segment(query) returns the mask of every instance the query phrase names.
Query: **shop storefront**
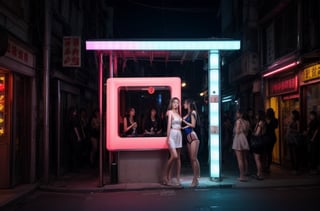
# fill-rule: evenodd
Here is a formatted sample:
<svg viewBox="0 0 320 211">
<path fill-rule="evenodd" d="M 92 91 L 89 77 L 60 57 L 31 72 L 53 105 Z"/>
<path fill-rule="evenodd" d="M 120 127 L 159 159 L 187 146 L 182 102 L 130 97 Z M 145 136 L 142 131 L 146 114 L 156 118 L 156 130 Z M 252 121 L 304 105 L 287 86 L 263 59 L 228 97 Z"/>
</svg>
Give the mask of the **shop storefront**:
<svg viewBox="0 0 320 211">
<path fill-rule="evenodd" d="M 35 180 L 36 154 L 35 128 L 36 116 L 35 107 L 36 109 L 35 82 L 35 56 L 29 48 L 13 38 L 9 38 L 8 43 L 8 47 L 5 55 L 0 57 L 0 188 L 8 188 L 13 187 L 19 184 L 31 183 Z"/>
<path fill-rule="evenodd" d="M 288 75 L 282 76 L 278 76 L 267 80 L 267 97 L 266 101 L 265 108 L 271 108 L 275 111 L 275 115 L 279 122 L 279 126 L 276 132 L 277 137 L 277 141 L 274 147 L 273 156 L 273 162 L 280 164 L 284 166 L 288 165 L 289 161 L 289 155 L 287 150 L 287 146 L 285 140 L 285 136 L 287 127 L 290 120 L 291 113 L 294 109 L 300 111 L 299 88 L 299 84 L 298 75 L 292 72 Z"/>
<path fill-rule="evenodd" d="M 302 105 L 303 109 L 304 107 L 303 114 L 303 125 L 305 129 L 309 120 L 309 116 L 308 114 L 312 111 L 316 111 L 319 115 L 320 109 L 320 64 L 315 64 L 305 68 L 302 70 L 300 80 L 301 78 L 301 82 L 302 100 L 303 98 Z"/>
</svg>

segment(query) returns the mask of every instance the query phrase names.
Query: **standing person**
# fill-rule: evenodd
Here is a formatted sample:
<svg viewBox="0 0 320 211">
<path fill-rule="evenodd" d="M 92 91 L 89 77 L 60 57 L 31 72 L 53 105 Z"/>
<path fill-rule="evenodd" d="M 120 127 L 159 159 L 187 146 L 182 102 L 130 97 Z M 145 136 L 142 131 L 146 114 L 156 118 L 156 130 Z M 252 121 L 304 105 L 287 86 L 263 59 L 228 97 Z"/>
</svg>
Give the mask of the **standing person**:
<svg viewBox="0 0 320 211">
<path fill-rule="evenodd" d="M 186 125 L 187 126 L 183 127 L 187 140 L 187 146 L 190 160 L 193 171 L 193 179 L 191 185 L 191 187 L 195 187 L 199 185 L 198 179 L 200 176 L 200 165 L 197 157 L 199 148 L 200 141 L 198 137 L 196 132 L 194 130 L 196 127 L 199 121 L 196 104 L 194 100 L 188 99 L 184 100 L 184 108 L 188 111 L 186 115 L 183 117 L 183 121 Z"/>
<path fill-rule="evenodd" d="M 88 162 L 88 158 L 90 153 L 89 149 L 90 149 L 89 131 L 88 131 L 90 124 L 89 126 L 89 122 L 86 109 L 85 108 L 81 108 L 80 111 L 80 115 L 79 113 L 80 119 L 80 132 L 82 139 L 81 153 L 85 161 Z"/>
<path fill-rule="evenodd" d="M 78 111 L 76 107 L 71 107 L 69 110 L 69 124 L 68 124 L 70 127 L 69 133 L 71 156 L 71 171 L 77 171 L 80 166 L 81 157 L 81 143 L 82 139 L 80 130 L 81 126 L 80 119 L 78 113 Z"/>
<path fill-rule="evenodd" d="M 182 119 L 180 115 L 180 100 L 176 97 L 175 97 L 170 100 L 167 112 L 168 121 L 167 124 L 167 139 L 168 147 L 170 154 L 170 156 L 165 167 L 164 176 L 162 183 L 162 184 L 167 185 L 169 184 L 171 177 L 171 172 L 174 162 L 176 162 L 176 176 L 179 187 L 181 185 L 180 181 L 181 161 L 180 156 L 182 145 L 182 138 L 181 127 Z"/>
<path fill-rule="evenodd" d="M 256 117 L 256 124 L 255 128 L 253 132 L 253 136 L 260 137 L 262 137 L 259 141 L 263 141 L 263 137 L 265 137 L 266 131 L 266 125 L 265 116 L 265 112 L 260 110 L 257 114 Z M 264 142 L 261 147 L 257 148 L 253 148 L 251 149 L 253 153 L 255 162 L 256 163 L 257 173 L 253 176 L 258 180 L 262 180 L 264 179 L 262 173 L 262 164 L 261 157 L 265 150 L 265 147 Z"/>
<path fill-rule="evenodd" d="M 135 136 L 137 132 L 137 128 L 138 126 L 135 115 L 135 108 L 131 107 L 132 108 L 129 108 L 128 112 L 125 116 L 123 120 L 124 127 L 124 131 L 125 135 L 130 136 Z"/>
<path fill-rule="evenodd" d="M 226 157 L 226 153 L 231 149 L 232 143 L 233 126 L 230 118 L 228 112 L 224 112 L 223 116 L 222 117 L 222 162 L 224 162 Z"/>
<path fill-rule="evenodd" d="M 247 153 L 249 149 L 249 145 L 247 139 L 247 134 L 249 127 L 249 122 L 243 119 L 243 112 L 239 109 L 236 114 L 236 120 L 234 128 L 234 136 L 233 141 L 232 148 L 235 152 L 237 159 L 239 169 L 240 173 L 240 177 L 237 179 L 242 182 L 246 182 L 247 181 L 248 167 Z"/>
<path fill-rule="evenodd" d="M 90 154 L 89 159 L 90 157 L 90 164 L 93 168 L 95 166 L 97 157 L 98 145 L 99 140 L 100 136 L 100 126 L 99 111 L 97 108 L 93 113 L 90 120 L 90 144 L 91 142 Z"/>
<path fill-rule="evenodd" d="M 291 113 L 291 120 L 289 124 L 287 129 L 286 140 L 288 145 L 290 158 L 294 174 L 296 174 L 300 173 L 300 169 L 302 160 L 300 144 L 301 140 L 300 127 L 300 115 L 298 111 L 294 109 Z"/>
<path fill-rule="evenodd" d="M 308 166 L 311 174 L 317 173 L 318 160 L 320 136 L 320 123 L 318 119 L 317 114 L 315 111 L 311 111 L 309 114 L 310 121 L 309 121 L 307 129 L 305 132 L 306 139 L 308 143 Z"/>
<path fill-rule="evenodd" d="M 267 140 L 265 148 L 265 152 L 263 156 L 263 171 L 266 173 L 270 173 L 270 168 L 272 161 L 272 155 L 273 149 L 277 139 L 276 138 L 275 130 L 278 128 L 278 119 L 275 118 L 275 114 L 273 109 L 272 108 L 268 108 L 266 112 L 266 136 L 268 140 Z"/>
<path fill-rule="evenodd" d="M 147 117 L 145 118 L 144 125 L 144 134 L 147 136 L 160 136 L 162 132 L 162 128 L 161 121 L 156 108 L 152 107 L 149 111 Z"/>
</svg>

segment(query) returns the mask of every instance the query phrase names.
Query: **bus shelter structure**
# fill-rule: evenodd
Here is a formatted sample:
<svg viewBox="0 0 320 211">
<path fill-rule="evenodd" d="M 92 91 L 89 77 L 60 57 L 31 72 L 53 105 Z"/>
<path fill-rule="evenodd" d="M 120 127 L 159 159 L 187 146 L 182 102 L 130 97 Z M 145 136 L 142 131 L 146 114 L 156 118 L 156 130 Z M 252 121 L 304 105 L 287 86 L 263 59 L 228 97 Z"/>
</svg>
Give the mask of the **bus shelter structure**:
<svg viewBox="0 0 320 211">
<path fill-rule="evenodd" d="M 208 59 L 208 123 L 207 127 L 209 132 L 208 136 L 210 169 L 210 178 L 216 180 L 221 180 L 221 123 L 220 117 L 221 99 L 220 76 L 220 51 L 240 50 L 240 41 L 236 40 L 222 39 L 197 39 L 195 40 L 92 40 L 86 41 L 86 50 L 91 51 L 95 51 L 99 59 L 99 98 L 100 122 L 102 122 L 103 106 L 103 84 L 104 57 L 109 55 L 109 76 L 112 77 L 116 76 L 118 71 L 117 60 L 120 56 L 123 59 L 136 59 L 140 57 L 146 58 L 152 63 L 157 57 L 161 56 L 164 61 L 168 61 L 173 58 L 182 62 L 189 56 L 192 60 L 198 57 L 204 57 Z M 103 150 L 104 146 L 103 133 L 103 129 L 101 124 L 100 133 L 100 138 L 99 147 L 100 151 L 99 166 L 99 185 L 103 187 Z"/>
</svg>

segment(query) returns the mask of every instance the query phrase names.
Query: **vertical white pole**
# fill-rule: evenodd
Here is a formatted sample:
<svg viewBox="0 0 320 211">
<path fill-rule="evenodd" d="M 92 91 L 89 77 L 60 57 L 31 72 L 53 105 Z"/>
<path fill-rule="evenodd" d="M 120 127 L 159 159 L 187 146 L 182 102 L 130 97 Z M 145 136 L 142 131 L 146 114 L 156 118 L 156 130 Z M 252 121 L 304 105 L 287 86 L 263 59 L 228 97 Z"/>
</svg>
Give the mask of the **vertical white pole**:
<svg viewBox="0 0 320 211">
<path fill-rule="evenodd" d="M 220 131 L 221 127 L 220 122 L 220 92 L 219 59 L 219 50 L 210 50 L 209 53 L 209 64 L 208 75 L 209 89 L 208 93 L 209 101 L 209 114 L 208 112 L 209 118 L 209 148 L 210 170 L 210 178 L 216 180 L 220 180 L 220 174 L 221 176 L 220 167 Z"/>
</svg>

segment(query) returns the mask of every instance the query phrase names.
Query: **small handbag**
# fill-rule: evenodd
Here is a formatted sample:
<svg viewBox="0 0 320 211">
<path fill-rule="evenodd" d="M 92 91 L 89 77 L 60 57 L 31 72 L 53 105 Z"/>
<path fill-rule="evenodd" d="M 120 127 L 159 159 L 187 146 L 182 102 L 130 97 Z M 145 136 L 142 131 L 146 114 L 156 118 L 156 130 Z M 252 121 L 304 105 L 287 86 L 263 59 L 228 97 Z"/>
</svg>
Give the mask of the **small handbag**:
<svg viewBox="0 0 320 211">
<path fill-rule="evenodd" d="M 266 135 L 264 135 L 260 134 L 262 135 L 252 135 L 251 138 L 251 142 L 250 146 L 252 150 L 262 150 L 265 146 L 266 142 L 268 141 Z M 255 132 L 258 126 L 258 123 L 255 129 Z"/>
</svg>

